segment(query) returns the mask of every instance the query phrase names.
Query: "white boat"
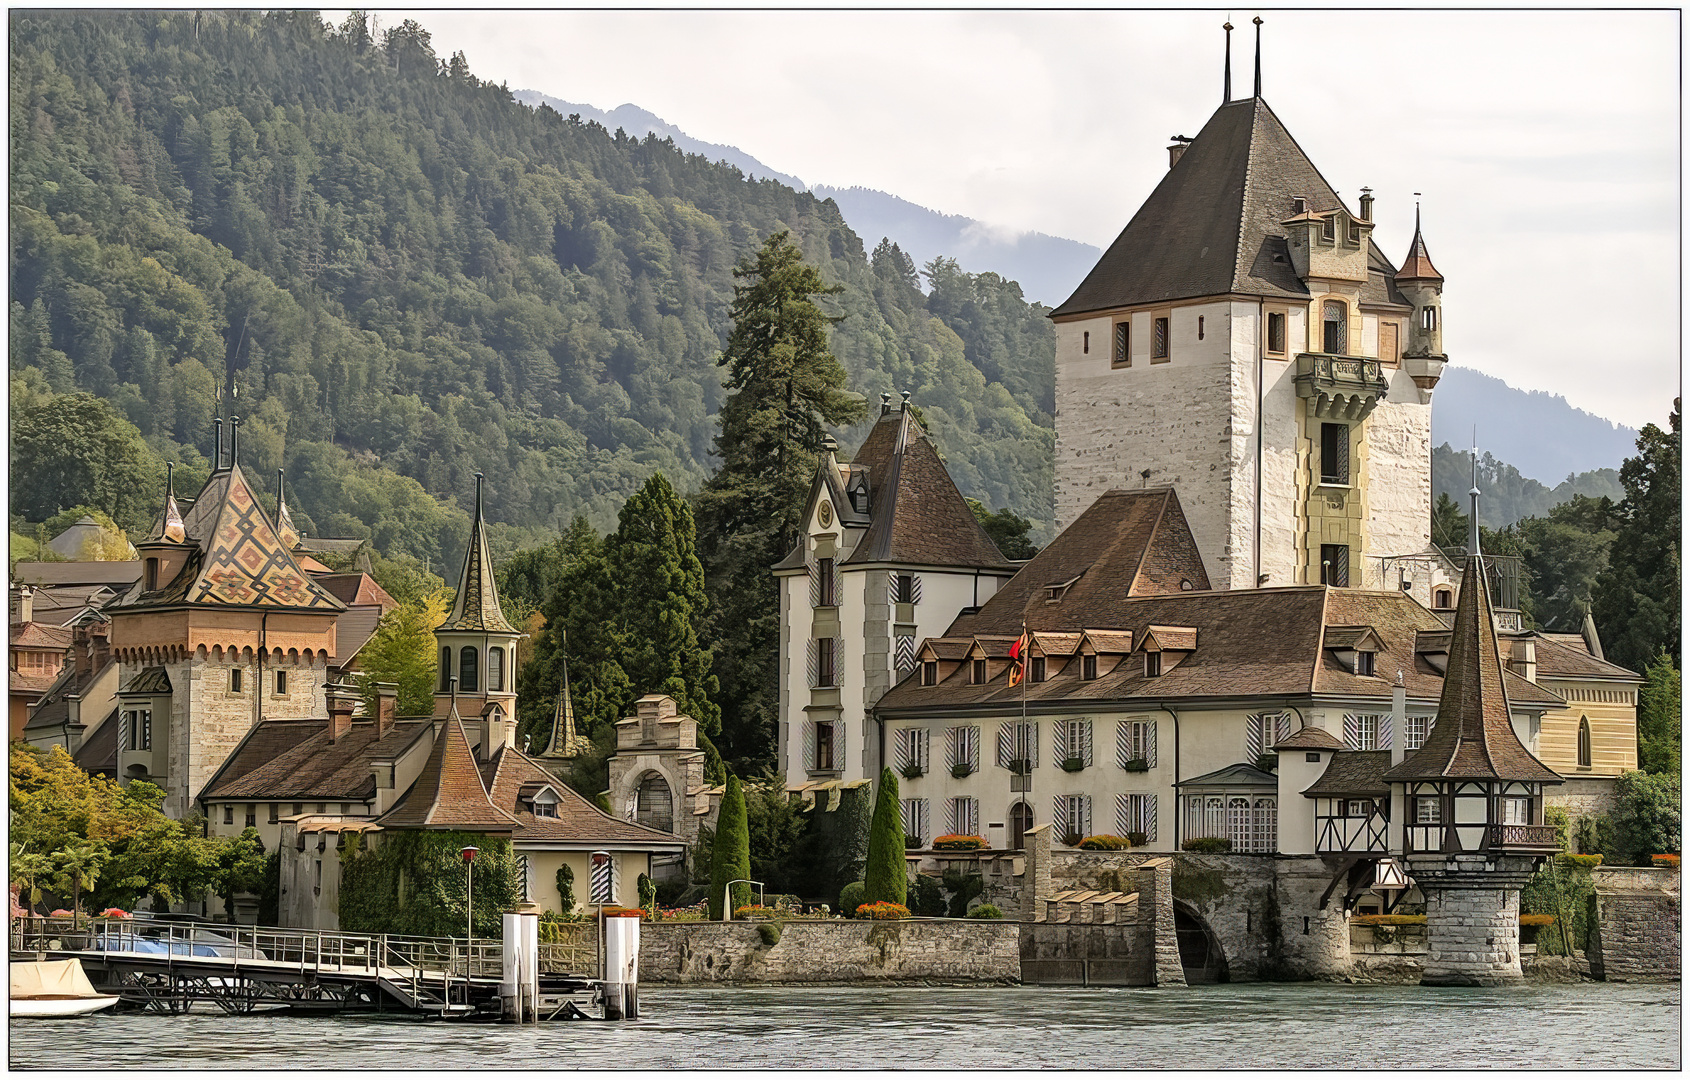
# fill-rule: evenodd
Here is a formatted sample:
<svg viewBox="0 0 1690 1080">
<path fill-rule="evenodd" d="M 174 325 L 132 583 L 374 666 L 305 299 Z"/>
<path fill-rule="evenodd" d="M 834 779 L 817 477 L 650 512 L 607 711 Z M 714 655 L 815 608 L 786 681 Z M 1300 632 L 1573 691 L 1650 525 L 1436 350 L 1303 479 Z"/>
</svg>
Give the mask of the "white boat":
<svg viewBox="0 0 1690 1080">
<path fill-rule="evenodd" d="M 118 996 L 101 994 L 95 991 L 77 959 L 29 962 L 13 961 L 10 965 L 10 1018 L 43 1018 L 80 1016 L 111 1007 L 119 1000 Z"/>
</svg>

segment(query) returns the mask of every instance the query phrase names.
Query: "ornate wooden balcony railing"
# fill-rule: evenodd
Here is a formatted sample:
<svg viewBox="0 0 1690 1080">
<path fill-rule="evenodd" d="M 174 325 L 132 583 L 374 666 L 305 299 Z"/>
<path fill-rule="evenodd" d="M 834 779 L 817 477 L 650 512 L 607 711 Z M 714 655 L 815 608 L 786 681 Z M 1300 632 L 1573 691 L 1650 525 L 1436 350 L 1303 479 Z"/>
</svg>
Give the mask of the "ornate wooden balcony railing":
<svg viewBox="0 0 1690 1080">
<path fill-rule="evenodd" d="M 1367 416 L 1388 391 L 1389 385 L 1378 359 L 1319 353 L 1299 353 L 1296 358 L 1297 367 L 1294 382 L 1299 397 L 1311 399 L 1315 415 L 1323 419 L 1357 422 Z"/>
<path fill-rule="evenodd" d="M 1492 824 L 1487 837 L 1487 847 L 1494 851 L 1542 852 L 1554 853 L 1560 851 L 1560 845 L 1557 841 L 1555 826 L 1549 825 Z"/>
</svg>

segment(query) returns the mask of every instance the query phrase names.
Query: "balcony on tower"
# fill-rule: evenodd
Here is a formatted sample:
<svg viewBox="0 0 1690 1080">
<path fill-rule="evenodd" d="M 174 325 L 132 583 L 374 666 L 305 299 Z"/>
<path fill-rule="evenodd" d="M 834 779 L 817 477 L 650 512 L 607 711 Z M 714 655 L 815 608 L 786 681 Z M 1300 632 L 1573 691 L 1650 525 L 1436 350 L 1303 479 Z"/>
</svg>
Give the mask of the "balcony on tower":
<svg viewBox="0 0 1690 1080">
<path fill-rule="evenodd" d="M 1298 396 L 1309 400 L 1312 414 L 1315 418 L 1352 422 L 1363 420 L 1387 394 L 1389 386 L 1378 359 L 1327 353 L 1299 353 L 1296 358 L 1297 367 L 1294 382 Z"/>
</svg>

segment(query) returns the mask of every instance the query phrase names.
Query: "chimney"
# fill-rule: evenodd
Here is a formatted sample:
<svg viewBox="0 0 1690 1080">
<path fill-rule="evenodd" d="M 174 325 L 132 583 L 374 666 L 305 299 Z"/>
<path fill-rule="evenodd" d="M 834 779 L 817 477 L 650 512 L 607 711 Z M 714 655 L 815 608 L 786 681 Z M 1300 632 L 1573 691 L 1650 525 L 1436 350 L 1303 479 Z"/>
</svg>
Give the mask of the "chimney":
<svg viewBox="0 0 1690 1080">
<path fill-rule="evenodd" d="M 514 726 L 507 718 L 503 709 L 496 704 L 490 703 L 481 715 L 481 731 L 479 752 L 482 760 L 489 761 L 500 748 L 506 746 L 514 748 Z"/>
<path fill-rule="evenodd" d="M 384 737 L 393 729 L 397 710 L 397 693 L 398 687 L 396 683 L 377 683 L 378 707 L 376 720 L 378 738 Z"/>
<path fill-rule="evenodd" d="M 1359 202 L 1359 218 L 1364 221 L 1372 222 L 1372 213 L 1374 200 L 1370 188 L 1363 187 L 1361 191 Z"/>
<path fill-rule="evenodd" d="M 349 687 L 343 684 L 333 684 L 325 688 L 330 723 L 329 734 L 331 743 L 336 743 L 349 734 L 352 723 L 352 715 L 358 699 L 356 693 Z"/>
<path fill-rule="evenodd" d="M 1397 675 L 1392 697 L 1393 729 L 1390 750 L 1390 762 L 1393 767 L 1404 761 L 1406 734 L 1406 689 L 1402 672 L 1399 668 Z"/>
<path fill-rule="evenodd" d="M 1172 145 L 1168 146 L 1169 160 L 1169 168 L 1172 169 L 1178 162 L 1192 141 L 1182 136 L 1175 136 Z"/>
<path fill-rule="evenodd" d="M 18 623 L 27 624 L 33 621 L 33 602 L 34 590 L 25 584 L 19 589 Z"/>
</svg>

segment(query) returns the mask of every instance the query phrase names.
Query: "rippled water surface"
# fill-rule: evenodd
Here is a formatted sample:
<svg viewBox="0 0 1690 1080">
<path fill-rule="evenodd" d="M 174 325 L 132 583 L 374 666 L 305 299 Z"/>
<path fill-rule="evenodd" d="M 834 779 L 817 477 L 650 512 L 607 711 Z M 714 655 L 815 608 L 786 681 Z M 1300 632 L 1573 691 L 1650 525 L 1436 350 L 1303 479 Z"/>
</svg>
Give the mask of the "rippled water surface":
<svg viewBox="0 0 1690 1080">
<path fill-rule="evenodd" d="M 114 1014 L 62 1021 L 12 1021 L 9 1060 L 12 1068 L 447 1068 L 716 1069 L 1051 1068 L 1679 1068 L 1680 1060 L 1679 986 L 1537 985 L 1492 989 L 1248 984 L 1184 989 L 952 988 L 643 988 L 643 1019 L 624 1023 L 578 1022 L 539 1026 L 459 1025 L 388 1019 L 314 1019 L 259 1016 Z"/>
</svg>

